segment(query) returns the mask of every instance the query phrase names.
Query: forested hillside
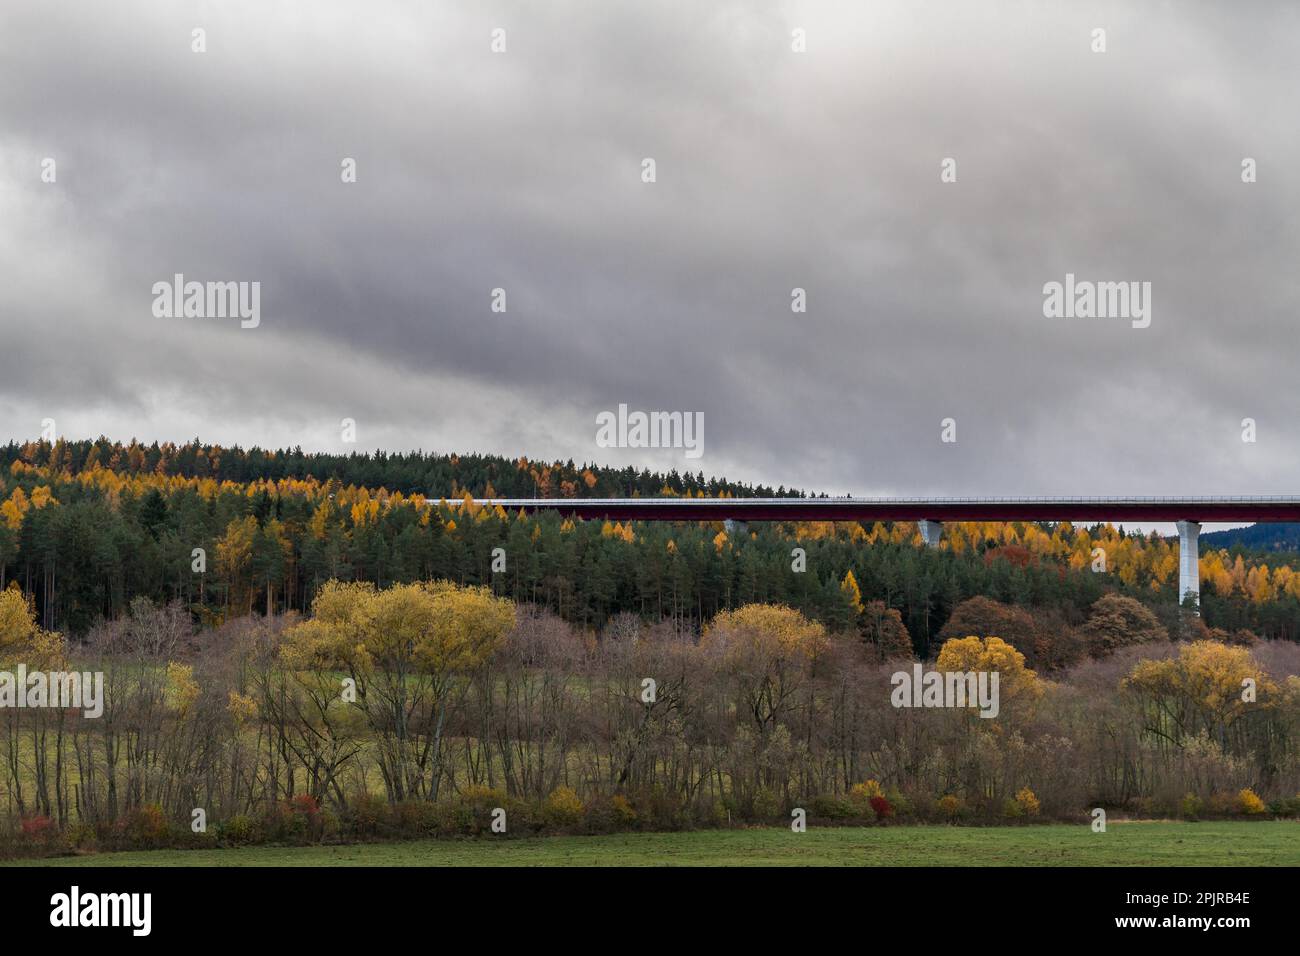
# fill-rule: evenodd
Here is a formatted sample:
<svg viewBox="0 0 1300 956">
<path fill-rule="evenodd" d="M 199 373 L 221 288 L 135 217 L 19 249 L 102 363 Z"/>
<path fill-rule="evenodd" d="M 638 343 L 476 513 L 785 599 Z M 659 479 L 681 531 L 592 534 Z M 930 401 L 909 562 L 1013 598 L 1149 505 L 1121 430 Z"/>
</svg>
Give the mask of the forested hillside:
<svg viewBox="0 0 1300 956">
<path fill-rule="evenodd" d="M 180 600 L 203 625 L 243 615 L 305 610 L 321 584 L 330 579 L 371 581 L 381 586 L 440 577 L 465 584 L 489 584 L 500 594 L 549 608 L 574 624 L 597 629 L 621 611 L 698 626 L 721 610 L 752 602 L 784 602 L 835 628 L 860 623 L 860 607 L 874 602 L 901 617 L 917 653 L 926 654 L 956 606 L 977 594 L 1027 609 L 1057 633 L 1082 624 L 1101 595 L 1115 590 L 1141 599 L 1171 628 L 1177 620 L 1177 543 L 1103 526 L 951 523 L 940 550 L 923 549 L 912 524 L 753 524 L 744 535 L 729 536 L 720 523 L 636 524 L 567 521 L 426 501 L 423 493 L 455 499 L 455 495 L 789 494 L 717 480 L 478 456 L 380 455 L 333 456 L 187 445 L 123 445 L 103 441 L 8 445 L 0 478 L 0 584 L 15 580 L 34 601 L 40 625 L 78 636 L 99 619 L 119 619 L 137 596 L 162 604 Z M 1250 560 L 1207 549 L 1201 556 L 1204 621 L 1212 627 L 1290 640 L 1300 635 L 1300 580 L 1289 556 L 1273 555 Z M 1105 553 L 1105 573 L 1094 571 L 1098 547 Z"/>
<path fill-rule="evenodd" d="M 1268 523 L 1201 534 L 1201 546 L 1217 549 L 1239 549 L 1246 552 L 1275 551 L 1300 552 L 1300 523 Z"/>
</svg>

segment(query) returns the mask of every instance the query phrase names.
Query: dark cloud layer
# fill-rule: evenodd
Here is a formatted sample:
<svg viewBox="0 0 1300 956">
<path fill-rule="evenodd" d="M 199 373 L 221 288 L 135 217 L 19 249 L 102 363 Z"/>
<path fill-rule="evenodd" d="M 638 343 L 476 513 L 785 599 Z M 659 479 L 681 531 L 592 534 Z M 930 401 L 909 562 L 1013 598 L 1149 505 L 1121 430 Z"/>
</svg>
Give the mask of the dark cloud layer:
<svg viewBox="0 0 1300 956">
<path fill-rule="evenodd" d="M 1283 494 L 1300 489 L 1300 390 L 1293 371 L 1300 287 L 1294 106 L 1300 19 L 1290 6 L 971 3 L 737 3 L 4 3 L 0 19 L 0 438 L 34 438 L 47 416 L 66 434 L 340 448 L 338 420 L 356 418 L 361 447 L 481 450 L 675 467 L 850 494 Z M 618 406 L 704 412 L 705 456 L 596 448 L 595 414 Z M 262 282 L 262 323 L 153 318 L 150 286 L 173 275 Z M 1042 285 L 1065 276 L 1153 283 L 1153 323 L 1042 317 Z M 357 158 L 359 182 L 339 182 L 342 157 Z M 939 183 L 940 160 L 957 159 L 958 182 Z M 808 313 L 789 311 L 794 286 L 808 289 Z M 507 289 L 509 312 L 489 311 L 492 288 Z M 190 52 L 190 30 L 205 27 L 209 52 Z M 492 28 L 506 28 L 508 53 L 490 53 Z M 658 183 L 639 181 L 644 156 L 658 161 Z M 943 418 L 957 419 L 957 444 L 939 442 Z M 1240 182 L 1245 156 L 1259 161 L 1259 182 Z M 1242 418 L 1258 420 L 1258 443 L 1240 441 Z M 58 160 L 57 184 L 39 181 L 45 156 Z M 790 52 L 793 28 L 807 29 L 808 53 Z M 1107 53 L 1090 52 L 1092 28 L 1107 29 Z"/>
</svg>

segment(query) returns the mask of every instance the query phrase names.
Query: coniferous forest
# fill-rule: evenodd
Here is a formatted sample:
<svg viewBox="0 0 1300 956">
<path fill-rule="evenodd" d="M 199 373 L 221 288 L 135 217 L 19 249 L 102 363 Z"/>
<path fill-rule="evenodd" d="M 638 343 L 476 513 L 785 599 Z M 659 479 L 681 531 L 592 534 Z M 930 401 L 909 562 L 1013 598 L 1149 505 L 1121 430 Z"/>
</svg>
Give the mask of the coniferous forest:
<svg viewBox="0 0 1300 956">
<path fill-rule="evenodd" d="M 669 524 L 572 521 L 463 506 L 461 497 L 798 496 L 803 493 L 692 475 L 474 455 L 408 454 L 336 455 L 185 444 L 98 441 L 11 443 L 0 448 L 0 585 L 15 580 L 36 604 L 40 626 L 79 636 L 97 621 L 119 619 L 137 596 L 161 605 L 179 600 L 202 626 L 245 615 L 307 610 L 319 586 L 331 579 L 387 585 L 433 579 L 488 585 L 499 595 L 547 608 L 573 624 L 596 630 L 622 612 L 699 626 L 720 611 L 755 602 L 787 604 L 835 628 L 853 623 L 855 600 L 877 601 L 901 615 L 916 653 L 925 657 L 957 606 L 976 595 L 1030 610 L 1044 625 L 1066 634 L 1084 625 L 1097 598 L 1114 590 L 1147 605 L 1169 627 L 1177 629 L 1177 542 L 1108 526 L 953 523 L 940 550 L 923 549 L 912 524 L 756 523 L 730 536 L 720 522 Z M 1300 634 L 1300 578 L 1292 553 L 1249 553 L 1239 549 L 1202 551 L 1202 624 L 1227 632 L 1294 641 Z M 1106 551 L 1106 573 L 1096 573 L 1093 551 Z M 494 548 L 504 549 L 504 570 L 493 571 Z"/>
</svg>

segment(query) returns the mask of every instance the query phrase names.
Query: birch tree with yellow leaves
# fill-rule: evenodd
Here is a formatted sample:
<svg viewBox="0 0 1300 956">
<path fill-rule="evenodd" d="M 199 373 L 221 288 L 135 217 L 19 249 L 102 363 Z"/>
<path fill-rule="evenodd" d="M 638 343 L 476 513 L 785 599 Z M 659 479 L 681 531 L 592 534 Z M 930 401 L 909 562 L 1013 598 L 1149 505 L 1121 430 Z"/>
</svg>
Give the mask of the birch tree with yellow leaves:
<svg viewBox="0 0 1300 956">
<path fill-rule="evenodd" d="M 289 631 L 282 657 L 286 666 L 297 669 L 339 670 L 352 682 L 353 702 L 377 737 L 379 769 L 391 801 L 412 798 L 437 799 L 447 766 L 446 726 L 449 714 L 461 703 L 472 676 L 494 653 L 516 621 L 513 602 L 493 596 L 489 589 L 441 582 L 398 585 L 379 592 L 370 584 L 329 582 L 322 588 L 313 605 L 313 619 Z"/>
</svg>

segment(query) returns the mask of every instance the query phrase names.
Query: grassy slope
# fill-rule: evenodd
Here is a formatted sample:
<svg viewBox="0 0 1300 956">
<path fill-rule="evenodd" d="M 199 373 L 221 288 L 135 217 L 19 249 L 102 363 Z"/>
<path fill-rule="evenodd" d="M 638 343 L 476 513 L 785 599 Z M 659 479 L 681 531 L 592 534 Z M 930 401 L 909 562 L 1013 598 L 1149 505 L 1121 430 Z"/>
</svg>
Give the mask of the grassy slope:
<svg viewBox="0 0 1300 956">
<path fill-rule="evenodd" d="M 219 850 L 134 852 L 62 858 L 35 864 L 82 867 L 104 865 L 210 866 L 319 866 L 722 865 L 977 866 L 990 865 L 1059 866 L 1091 865 L 1108 866 L 1175 865 L 1232 866 L 1300 865 L 1300 822 L 1175 823 L 1171 822 L 1112 823 L 1105 834 L 1093 833 L 1087 825 L 1054 825 L 1000 828 L 906 827 L 813 829 L 803 835 L 777 828 L 664 834 L 427 841 L 335 847 L 263 847 Z"/>
</svg>

